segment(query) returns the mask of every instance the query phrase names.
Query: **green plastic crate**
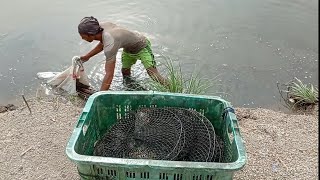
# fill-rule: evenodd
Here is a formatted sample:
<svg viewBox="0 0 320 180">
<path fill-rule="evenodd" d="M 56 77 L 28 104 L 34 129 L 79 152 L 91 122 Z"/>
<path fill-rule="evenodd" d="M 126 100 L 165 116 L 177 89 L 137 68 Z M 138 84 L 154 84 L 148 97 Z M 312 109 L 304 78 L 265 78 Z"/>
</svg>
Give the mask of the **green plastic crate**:
<svg viewBox="0 0 320 180">
<path fill-rule="evenodd" d="M 66 154 L 76 165 L 81 179 L 101 179 L 106 180 L 110 179 L 121 180 L 131 180 L 135 179 L 144 180 L 150 179 L 157 180 L 230 180 L 236 171 L 242 168 L 246 162 L 246 154 L 244 146 L 239 130 L 237 120 L 230 103 L 218 97 L 212 96 L 189 95 L 176 93 L 169 93 L 146 91 L 108 91 L 94 93 L 88 100 L 81 114 L 70 138 L 66 148 Z M 205 115 L 211 122 L 215 128 L 217 134 L 223 138 L 225 144 L 224 155 L 224 163 L 208 162 L 193 162 L 173 161 L 134 159 L 113 158 L 93 156 L 94 143 L 119 119 L 124 116 L 130 111 L 140 107 L 174 107 L 191 108 Z"/>
</svg>

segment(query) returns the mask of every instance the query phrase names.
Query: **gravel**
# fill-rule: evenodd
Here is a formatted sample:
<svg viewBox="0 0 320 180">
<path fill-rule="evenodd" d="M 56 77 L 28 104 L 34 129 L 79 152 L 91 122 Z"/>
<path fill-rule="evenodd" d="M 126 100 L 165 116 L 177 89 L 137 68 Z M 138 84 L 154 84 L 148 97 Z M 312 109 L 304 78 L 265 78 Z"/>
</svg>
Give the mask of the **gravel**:
<svg viewBox="0 0 320 180">
<path fill-rule="evenodd" d="M 236 110 L 236 114 L 239 121 L 240 128 L 245 144 L 247 155 L 247 163 L 244 168 L 235 174 L 235 179 L 293 179 L 297 180 L 308 179 L 318 179 L 318 116 L 314 115 L 291 115 L 260 108 L 254 109 L 237 108 Z"/>
<path fill-rule="evenodd" d="M 67 157 L 65 153 L 65 148 L 78 117 L 82 110 L 81 106 L 76 106 L 68 100 L 64 99 L 51 98 L 52 99 L 37 99 L 27 100 L 33 113 L 30 114 L 28 108 L 23 104 L 19 106 L 17 110 L 6 112 L 0 114 L 0 179 L 6 180 L 11 179 L 28 179 L 32 180 L 49 179 L 55 180 L 64 179 L 72 180 L 79 179 L 76 167 Z M 240 130 L 243 137 L 248 157 L 247 163 L 243 169 L 236 172 L 234 179 L 256 179 L 260 180 L 271 179 L 317 179 L 318 175 L 318 115 L 291 115 L 260 108 L 252 109 L 236 108 L 236 113 L 239 120 Z"/>
<path fill-rule="evenodd" d="M 65 154 L 65 147 L 73 129 L 77 117 L 82 109 L 74 106 L 70 103 L 63 104 L 59 99 L 54 99 L 45 101 L 39 100 L 33 100 L 28 102 L 32 111 L 32 115 L 26 106 L 21 106 L 16 110 L 0 114 L 0 180 L 7 180 L 19 179 L 30 180 L 37 180 L 48 179 L 52 180 L 67 179 L 69 180 L 78 178 L 76 167 L 70 161 Z"/>
</svg>

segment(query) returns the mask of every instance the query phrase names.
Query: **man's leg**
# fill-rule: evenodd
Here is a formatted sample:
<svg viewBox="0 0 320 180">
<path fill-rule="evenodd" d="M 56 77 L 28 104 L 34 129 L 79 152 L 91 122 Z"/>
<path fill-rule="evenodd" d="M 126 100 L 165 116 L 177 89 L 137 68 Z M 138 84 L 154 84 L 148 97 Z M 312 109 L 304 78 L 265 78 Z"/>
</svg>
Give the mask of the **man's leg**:
<svg viewBox="0 0 320 180">
<path fill-rule="evenodd" d="M 161 76 L 156 67 L 156 62 L 155 62 L 153 53 L 151 48 L 151 44 L 149 40 L 148 39 L 148 43 L 146 47 L 147 48 L 142 49 L 139 53 L 139 58 L 146 69 L 149 76 L 154 80 L 162 84 L 163 85 L 167 85 L 167 83 L 166 79 Z"/>
<path fill-rule="evenodd" d="M 123 77 L 130 77 L 131 75 L 131 66 L 136 63 L 137 59 L 132 55 L 124 51 L 123 50 L 121 59 L 122 61 L 122 73 Z"/>
<path fill-rule="evenodd" d="M 132 76 L 131 75 L 131 68 L 122 68 L 122 72 L 123 78 L 128 77 Z"/>
<path fill-rule="evenodd" d="M 152 79 L 162 84 L 163 85 L 167 85 L 166 79 L 161 76 L 156 67 L 150 67 L 146 69 L 147 71 L 147 72 Z"/>
<path fill-rule="evenodd" d="M 136 63 L 137 59 L 132 55 L 123 51 L 122 54 L 122 69 L 121 69 L 123 77 L 123 83 L 127 86 L 131 86 L 132 82 L 133 84 L 131 77 L 131 66 Z"/>
</svg>

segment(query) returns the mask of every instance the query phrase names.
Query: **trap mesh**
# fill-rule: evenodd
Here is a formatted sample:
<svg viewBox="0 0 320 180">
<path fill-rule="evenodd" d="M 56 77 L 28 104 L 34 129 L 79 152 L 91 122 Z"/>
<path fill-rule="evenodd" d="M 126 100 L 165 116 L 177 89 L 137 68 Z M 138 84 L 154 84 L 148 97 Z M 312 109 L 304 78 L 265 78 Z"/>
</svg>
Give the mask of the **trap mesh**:
<svg viewBox="0 0 320 180">
<path fill-rule="evenodd" d="M 105 133 L 102 137 L 96 144 L 94 150 L 94 155 L 110 157 L 116 157 L 120 158 L 129 156 L 128 155 L 128 149 L 132 146 L 132 142 L 134 142 L 132 136 L 134 129 L 134 123 L 133 119 L 129 117 L 130 118 L 121 119 Z"/>
<path fill-rule="evenodd" d="M 136 111 L 131 113 L 126 117 L 121 119 L 110 128 L 96 144 L 94 150 L 94 155 L 99 156 L 126 158 L 152 159 L 163 160 L 189 161 L 206 162 L 222 162 L 223 143 L 222 139 L 215 134 L 214 128 L 211 123 L 207 118 L 196 111 L 189 109 L 170 107 L 165 108 L 141 108 Z"/>
</svg>

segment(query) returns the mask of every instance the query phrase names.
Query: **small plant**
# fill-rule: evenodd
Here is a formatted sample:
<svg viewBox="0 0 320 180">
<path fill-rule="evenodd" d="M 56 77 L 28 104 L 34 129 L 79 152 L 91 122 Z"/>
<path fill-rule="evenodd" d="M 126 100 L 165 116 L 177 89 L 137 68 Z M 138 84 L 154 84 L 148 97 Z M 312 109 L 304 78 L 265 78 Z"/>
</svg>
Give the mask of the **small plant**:
<svg viewBox="0 0 320 180">
<path fill-rule="evenodd" d="M 176 70 L 175 68 L 172 61 L 171 60 L 167 60 L 165 64 L 166 69 L 167 73 L 166 80 L 167 80 L 166 85 L 163 85 L 156 81 L 151 81 L 147 84 L 150 86 L 148 89 L 156 91 L 167 92 L 179 93 L 194 94 L 206 94 L 208 89 L 212 87 L 213 87 L 216 78 L 210 80 L 204 78 L 200 76 L 199 72 L 193 71 L 193 73 L 189 76 L 191 77 L 187 77 L 182 72 L 180 63 L 179 62 L 178 67 Z"/>
<path fill-rule="evenodd" d="M 287 88 L 284 90 L 280 90 L 279 85 L 278 87 L 281 97 L 284 101 L 287 107 L 291 109 L 306 109 L 310 106 L 312 106 L 312 107 L 318 103 L 318 89 L 316 88 L 311 84 L 307 85 L 305 84 L 299 79 L 295 77 L 294 80 L 284 85 Z"/>
<path fill-rule="evenodd" d="M 75 103 L 77 101 L 78 97 L 77 95 L 69 95 L 68 98 L 71 103 Z"/>
</svg>

